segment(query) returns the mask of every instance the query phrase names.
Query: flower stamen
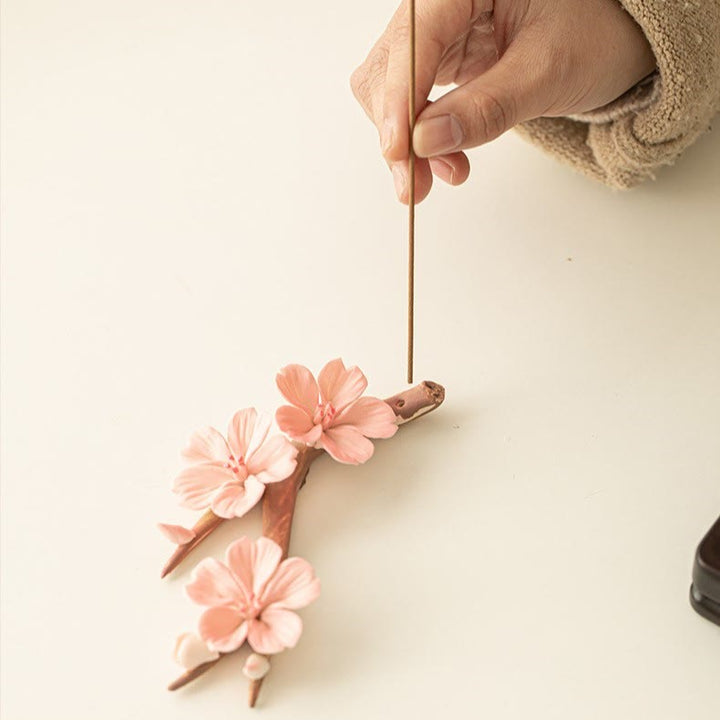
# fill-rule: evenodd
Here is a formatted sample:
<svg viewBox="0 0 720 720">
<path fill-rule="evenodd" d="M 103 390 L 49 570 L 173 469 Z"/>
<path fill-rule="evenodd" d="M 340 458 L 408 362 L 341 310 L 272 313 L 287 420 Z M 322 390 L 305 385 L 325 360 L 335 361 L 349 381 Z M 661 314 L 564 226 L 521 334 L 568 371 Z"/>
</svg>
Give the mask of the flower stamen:
<svg viewBox="0 0 720 720">
<path fill-rule="evenodd" d="M 335 418 L 337 411 L 330 402 L 325 403 L 319 402 L 315 411 L 313 419 L 314 424 L 321 425 L 324 431 L 331 426 Z"/>
</svg>

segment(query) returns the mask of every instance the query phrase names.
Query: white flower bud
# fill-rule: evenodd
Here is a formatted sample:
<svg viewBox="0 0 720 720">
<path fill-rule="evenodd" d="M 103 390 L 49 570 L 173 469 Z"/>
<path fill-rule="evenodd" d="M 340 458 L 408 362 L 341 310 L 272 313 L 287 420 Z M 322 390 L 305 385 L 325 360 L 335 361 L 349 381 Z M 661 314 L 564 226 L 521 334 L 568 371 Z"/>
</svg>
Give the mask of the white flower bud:
<svg viewBox="0 0 720 720">
<path fill-rule="evenodd" d="M 243 674 L 251 680 L 260 680 L 267 674 L 270 668 L 269 660 L 265 656 L 254 653 L 252 653 L 247 658 L 243 667 Z"/>
<path fill-rule="evenodd" d="M 187 670 L 191 670 L 202 664 L 216 660 L 221 656 L 218 652 L 210 650 L 204 642 L 196 635 L 192 633 L 183 633 L 177 639 L 173 653 L 174 660 L 181 666 Z"/>
</svg>

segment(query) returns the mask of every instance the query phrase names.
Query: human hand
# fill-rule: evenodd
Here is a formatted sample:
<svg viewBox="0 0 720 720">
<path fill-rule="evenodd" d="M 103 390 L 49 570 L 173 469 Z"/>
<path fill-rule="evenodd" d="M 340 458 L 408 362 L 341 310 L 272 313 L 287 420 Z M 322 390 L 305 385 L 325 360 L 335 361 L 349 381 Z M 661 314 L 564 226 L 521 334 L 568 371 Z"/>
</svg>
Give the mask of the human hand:
<svg viewBox="0 0 720 720">
<path fill-rule="evenodd" d="M 416 153 L 416 203 L 427 197 L 434 175 L 455 186 L 465 182 L 471 166 L 463 150 L 491 141 L 518 123 L 541 116 L 563 116 L 589 111 L 611 102 L 655 69 L 655 58 L 643 32 L 616 0 L 416 0 L 416 106 L 419 110 L 412 143 Z M 351 76 L 353 92 L 379 131 L 383 155 L 391 168 L 399 200 L 408 203 L 408 86 L 409 22 L 407 1 L 403 2 L 362 65 Z M 428 97 L 434 85 L 454 84 L 459 86 L 429 105 Z"/>
</svg>

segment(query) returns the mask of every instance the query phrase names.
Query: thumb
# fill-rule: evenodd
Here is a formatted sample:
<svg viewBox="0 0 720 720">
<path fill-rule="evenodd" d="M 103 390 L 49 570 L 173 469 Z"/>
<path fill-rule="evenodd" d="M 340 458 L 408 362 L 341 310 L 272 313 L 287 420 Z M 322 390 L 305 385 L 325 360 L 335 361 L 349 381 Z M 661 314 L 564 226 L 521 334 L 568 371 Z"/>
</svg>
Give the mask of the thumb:
<svg viewBox="0 0 720 720">
<path fill-rule="evenodd" d="M 483 74 L 446 94 L 424 110 L 418 118 L 413 137 L 413 144 L 416 154 L 422 157 L 431 157 L 481 145 L 495 139 L 518 123 L 541 115 L 547 109 L 547 83 L 537 67 L 516 47 L 511 47 L 496 64 Z"/>
</svg>

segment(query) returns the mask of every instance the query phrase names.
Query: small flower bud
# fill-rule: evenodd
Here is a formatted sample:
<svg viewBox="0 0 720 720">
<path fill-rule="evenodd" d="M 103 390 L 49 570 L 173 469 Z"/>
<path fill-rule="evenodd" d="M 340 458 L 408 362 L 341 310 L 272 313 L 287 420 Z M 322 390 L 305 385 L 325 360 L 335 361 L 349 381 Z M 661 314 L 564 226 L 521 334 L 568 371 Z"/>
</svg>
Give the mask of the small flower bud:
<svg viewBox="0 0 720 720">
<path fill-rule="evenodd" d="M 260 680 L 267 674 L 270 668 L 269 660 L 265 656 L 254 653 L 252 653 L 247 658 L 243 667 L 243 673 L 249 680 Z"/>
<path fill-rule="evenodd" d="M 211 651 L 203 641 L 196 635 L 192 633 L 183 633 L 177 639 L 173 653 L 173 659 L 186 670 L 191 670 L 202 664 L 216 660 L 220 657 L 219 653 L 215 651 Z"/>
</svg>

